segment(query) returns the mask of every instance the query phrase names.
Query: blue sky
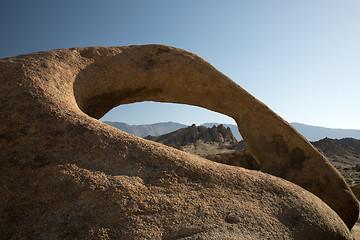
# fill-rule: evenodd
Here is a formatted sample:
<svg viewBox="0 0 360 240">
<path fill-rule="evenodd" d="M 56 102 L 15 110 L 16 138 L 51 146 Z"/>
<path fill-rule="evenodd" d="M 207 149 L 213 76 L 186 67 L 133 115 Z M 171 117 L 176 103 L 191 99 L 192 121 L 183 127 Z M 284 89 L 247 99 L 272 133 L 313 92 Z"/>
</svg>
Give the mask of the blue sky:
<svg viewBox="0 0 360 240">
<path fill-rule="evenodd" d="M 275 111 L 287 121 L 327 127 L 360 129 L 360 0 L 335 1 L 331 0 L 317 0 L 289 1 L 285 0 L 231 1 L 192 0 L 170 1 L 145 0 L 119 1 L 80 0 L 46 1 L 34 0 L 30 1 L 0 0 L 0 58 L 38 51 L 62 48 L 92 46 L 116 46 L 153 43 L 169 45 L 185 49 L 199 55 L 209 62 Z M 131 124 L 142 124 L 166 121 L 173 121 L 188 124 L 194 123 L 215 122 L 233 123 L 231 118 L 199 108 L 180 105 L 145 102 L 116 107 L 101 120 L 119 121 Z"/>
</svg>

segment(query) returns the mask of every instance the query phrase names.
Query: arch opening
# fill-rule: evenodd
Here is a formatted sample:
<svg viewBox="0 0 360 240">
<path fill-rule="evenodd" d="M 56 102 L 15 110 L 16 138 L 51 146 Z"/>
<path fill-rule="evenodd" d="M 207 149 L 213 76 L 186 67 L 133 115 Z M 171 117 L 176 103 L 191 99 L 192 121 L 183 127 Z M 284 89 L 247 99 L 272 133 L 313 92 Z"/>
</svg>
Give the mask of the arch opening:
<svg viewBox="0 0 360 240">
<path fill-rule="evenodd" d="M 207 109 L 191 105 L 169 103 L 165 103 L 148 101 L 140 102 L 120 105 L 112 109 L 101 118 L 98 120 L 102 121 L 123 122 L 132 125 L 145 125 L 163 122 L 174 122 L 189 126 L 193 124 L 200 125 L 212 123 L 223 124 L 230 124 L 236 126 L 236 122 L 232 118 L 220 113 L 215 112 Z"/>
<path fill-rule="evenodd" d="M 234 120 L 227 116 L 199 107 L 181 104 L 150 102 L 140 102 L 138 103 L 126 104 L 115 107 L 101 118 L 100 121 L 128 133 L 172 147 L 207 159 L 213 161 L 223 164 L 257 170 L 259 169 L 259 165 L 246 148 L 236 124 Z"/>
</svg>

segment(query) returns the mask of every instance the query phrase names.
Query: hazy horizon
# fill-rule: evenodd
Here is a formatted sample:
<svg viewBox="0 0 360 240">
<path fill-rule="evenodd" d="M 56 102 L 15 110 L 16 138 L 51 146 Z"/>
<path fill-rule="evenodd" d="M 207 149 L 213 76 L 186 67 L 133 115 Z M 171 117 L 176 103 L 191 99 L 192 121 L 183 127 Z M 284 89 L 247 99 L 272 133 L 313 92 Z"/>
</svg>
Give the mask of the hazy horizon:
<svg viewBox="0 0 360 240">
<path fill-rule="evenodd" d="M 272 109 L 288 122 L 298 122 L 310 125 L 330 128 L 351 129 L 360 129 L 360 32 L 360 1 L 351 0 L 347 1 L 324 0 L 286 1 L 277 0 L 271 1 L 192 1 L 186 0 L 177 2 L 160 0 L 148 1 L 97 1 L 93 0 L 85 1 L 15 1 L 5 0 L 0 2 L 0 26 L 3 34 L 0 40 L 0 58 L 9 57 L 34 52 L 62 48 L 97 46 L 118 46 L 142 44 L 163 44 L 185 49 L 198 55 L 210 63 Z M 138 123 L 168 121 L 190 123 L 215 122 L 234 123 L 232 119 L 200 108 L 183 105 L 146 102 L 117 107 L 104 116 L 103 120 Z"/>
<path fill-rule="evenodd" d="M 107 120 L 99 119 L 100 121 L 105 122 L 115 122 L 124 123 L 128 125 L 149 125 L 161 123 L 166 123 L 170 122 L 174 123 L 179 124 L 190 126 L 193 124 L 194 124 L 197 126 L 210 123 L 223 124 L 228 124 L 237 125 L 235 121 L 233 122 L 235 123 L 223 122 L 218 122 L 212 121 L 197 123 L 187 123 L 176 121 L 169 120 L 169 121 L 150 122 L 146 122 L 137 124 L 128 122 L 120 121 Z M 337 130 L 356 130 L 360 131 L 360 129 L 342 128 L 334 128 L 308 124 L 299 122 L 289 122 L 289 124 L 299 124 L 313 127 L 324 128 L 332 129 Z"/>
</svg>

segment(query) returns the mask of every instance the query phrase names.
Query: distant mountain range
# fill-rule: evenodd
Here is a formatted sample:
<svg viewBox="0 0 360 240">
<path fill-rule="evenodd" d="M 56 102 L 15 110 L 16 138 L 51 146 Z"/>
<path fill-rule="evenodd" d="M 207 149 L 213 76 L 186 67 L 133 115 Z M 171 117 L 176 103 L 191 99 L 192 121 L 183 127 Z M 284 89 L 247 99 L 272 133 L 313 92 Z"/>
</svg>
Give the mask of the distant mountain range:
<svg viewBox="0 0 360 240">
<path fill-rule="evenodd" d="M 172 122 L 165 122 L 152 124 L 140 125 L 131 125 L 121 122 L 117 122 L 105 121 L 104 123 L 115 127 L 121 130 L 140 137 L 145 137 L 149 135 L 153 136 L 157 136 L 169 133 L 188 126 L 183 124 Z M 292 122 L 291 125 L 305 137 L 310 141 L 317 141 L 324 138 L 340 139 L 345 138 L 349 138 L 360 139 L 360 130 L 344 129 L 337 129 L 320 127 L 314 126 L 298 123 Z M 236 125 L 230 124 L 222 124 L 225 128 L 229 127 L 237 140 L 241 140 L 242 138 L 240 134 Z M 220 123 L 205 123 L 201 126 L 211 127 L 220 125 Z"/>
<path fill-rule="evenodd" d="M 338 129 L 321 127 L 308 125 L 294 122 L 290 123 L 293 127 L 310 141 L 316 141 L 328 137 L 326 138 L 338 139 L 347 138 L 351 138 L 360 139 L 360 130 L 348 129 Z"/>
<path fill-rule="evenodd" d="M 157 136 L 172 132 L 177 130 L 183 128 L 187 127 L 187 125 L 171 122 L 165 122 L 152 124 L 142 125 L 130 125 L 125 123 L 119 122 L 104 121 L 104 123 L 117 128 L 125 132 L 141 137 L 145 137 L 150 135 L 153 136 Z"/>
</svg>

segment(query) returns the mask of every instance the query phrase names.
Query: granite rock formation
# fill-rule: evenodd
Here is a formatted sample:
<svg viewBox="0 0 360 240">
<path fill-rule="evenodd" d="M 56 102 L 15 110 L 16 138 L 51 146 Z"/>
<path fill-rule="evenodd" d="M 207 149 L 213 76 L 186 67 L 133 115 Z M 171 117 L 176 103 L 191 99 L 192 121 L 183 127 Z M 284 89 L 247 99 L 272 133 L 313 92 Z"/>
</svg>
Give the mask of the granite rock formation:
<svg viewBox="0 0 360 240">
<path fill-rule="evenodd" d="M 257 170 L 259 169 L 259 165 L 252 156 L 252 155 L 245 151 L 234 151 L 236 152 L 218 154 L 210 155 L 205 156 L 205 158 L 213 161 L 229 165 L 241 167 L 248 169 Z"/>
<path fill-rule="evenodd" d="M 231 145 L 238 143 L 236 139 L 229 128 L 225 128 L 222 124 L 216 127 L 215 124 L 212 128 L 208 128 L 204 126 L 196 126 L 194 123 L 192 126 L 185 128 L 180 129 L 170 133 L 158 136 L 148 136 L 144 138 L 146 139 L 154 141 L 165 144 L 165 145 L 177 148 L 190 144 L 196 144 L 197 141 L 201 141 L 207 143 L 212 142 L 223 143 L 225 142 Z"/>
<path fill-rule="evenodd" d="M 338 173 L 319 152 L 291 127 L 267 107 L 205 61 L 194 54 L 175 48 L 155 45 L 137 46 L 104 48 L 100 47 L 63 49 L 18 56 L 0 60 L 0 111 L 2 115 L 0 122 L 0 193 L 0 235 L 7 239 L 212 239 L 350 239 L 348 228 L 357 220 L 357 202 L 349 188 Z M 116 105 L 146 100 L 190 104 L 200 106 L 232 116 L 237 122 L 248 148 L 259 163 L 262 170 L 289 180 L 296 184 L 268 174 L 215 163 L 120 131 L 97 120 Z"/>
</svg>

